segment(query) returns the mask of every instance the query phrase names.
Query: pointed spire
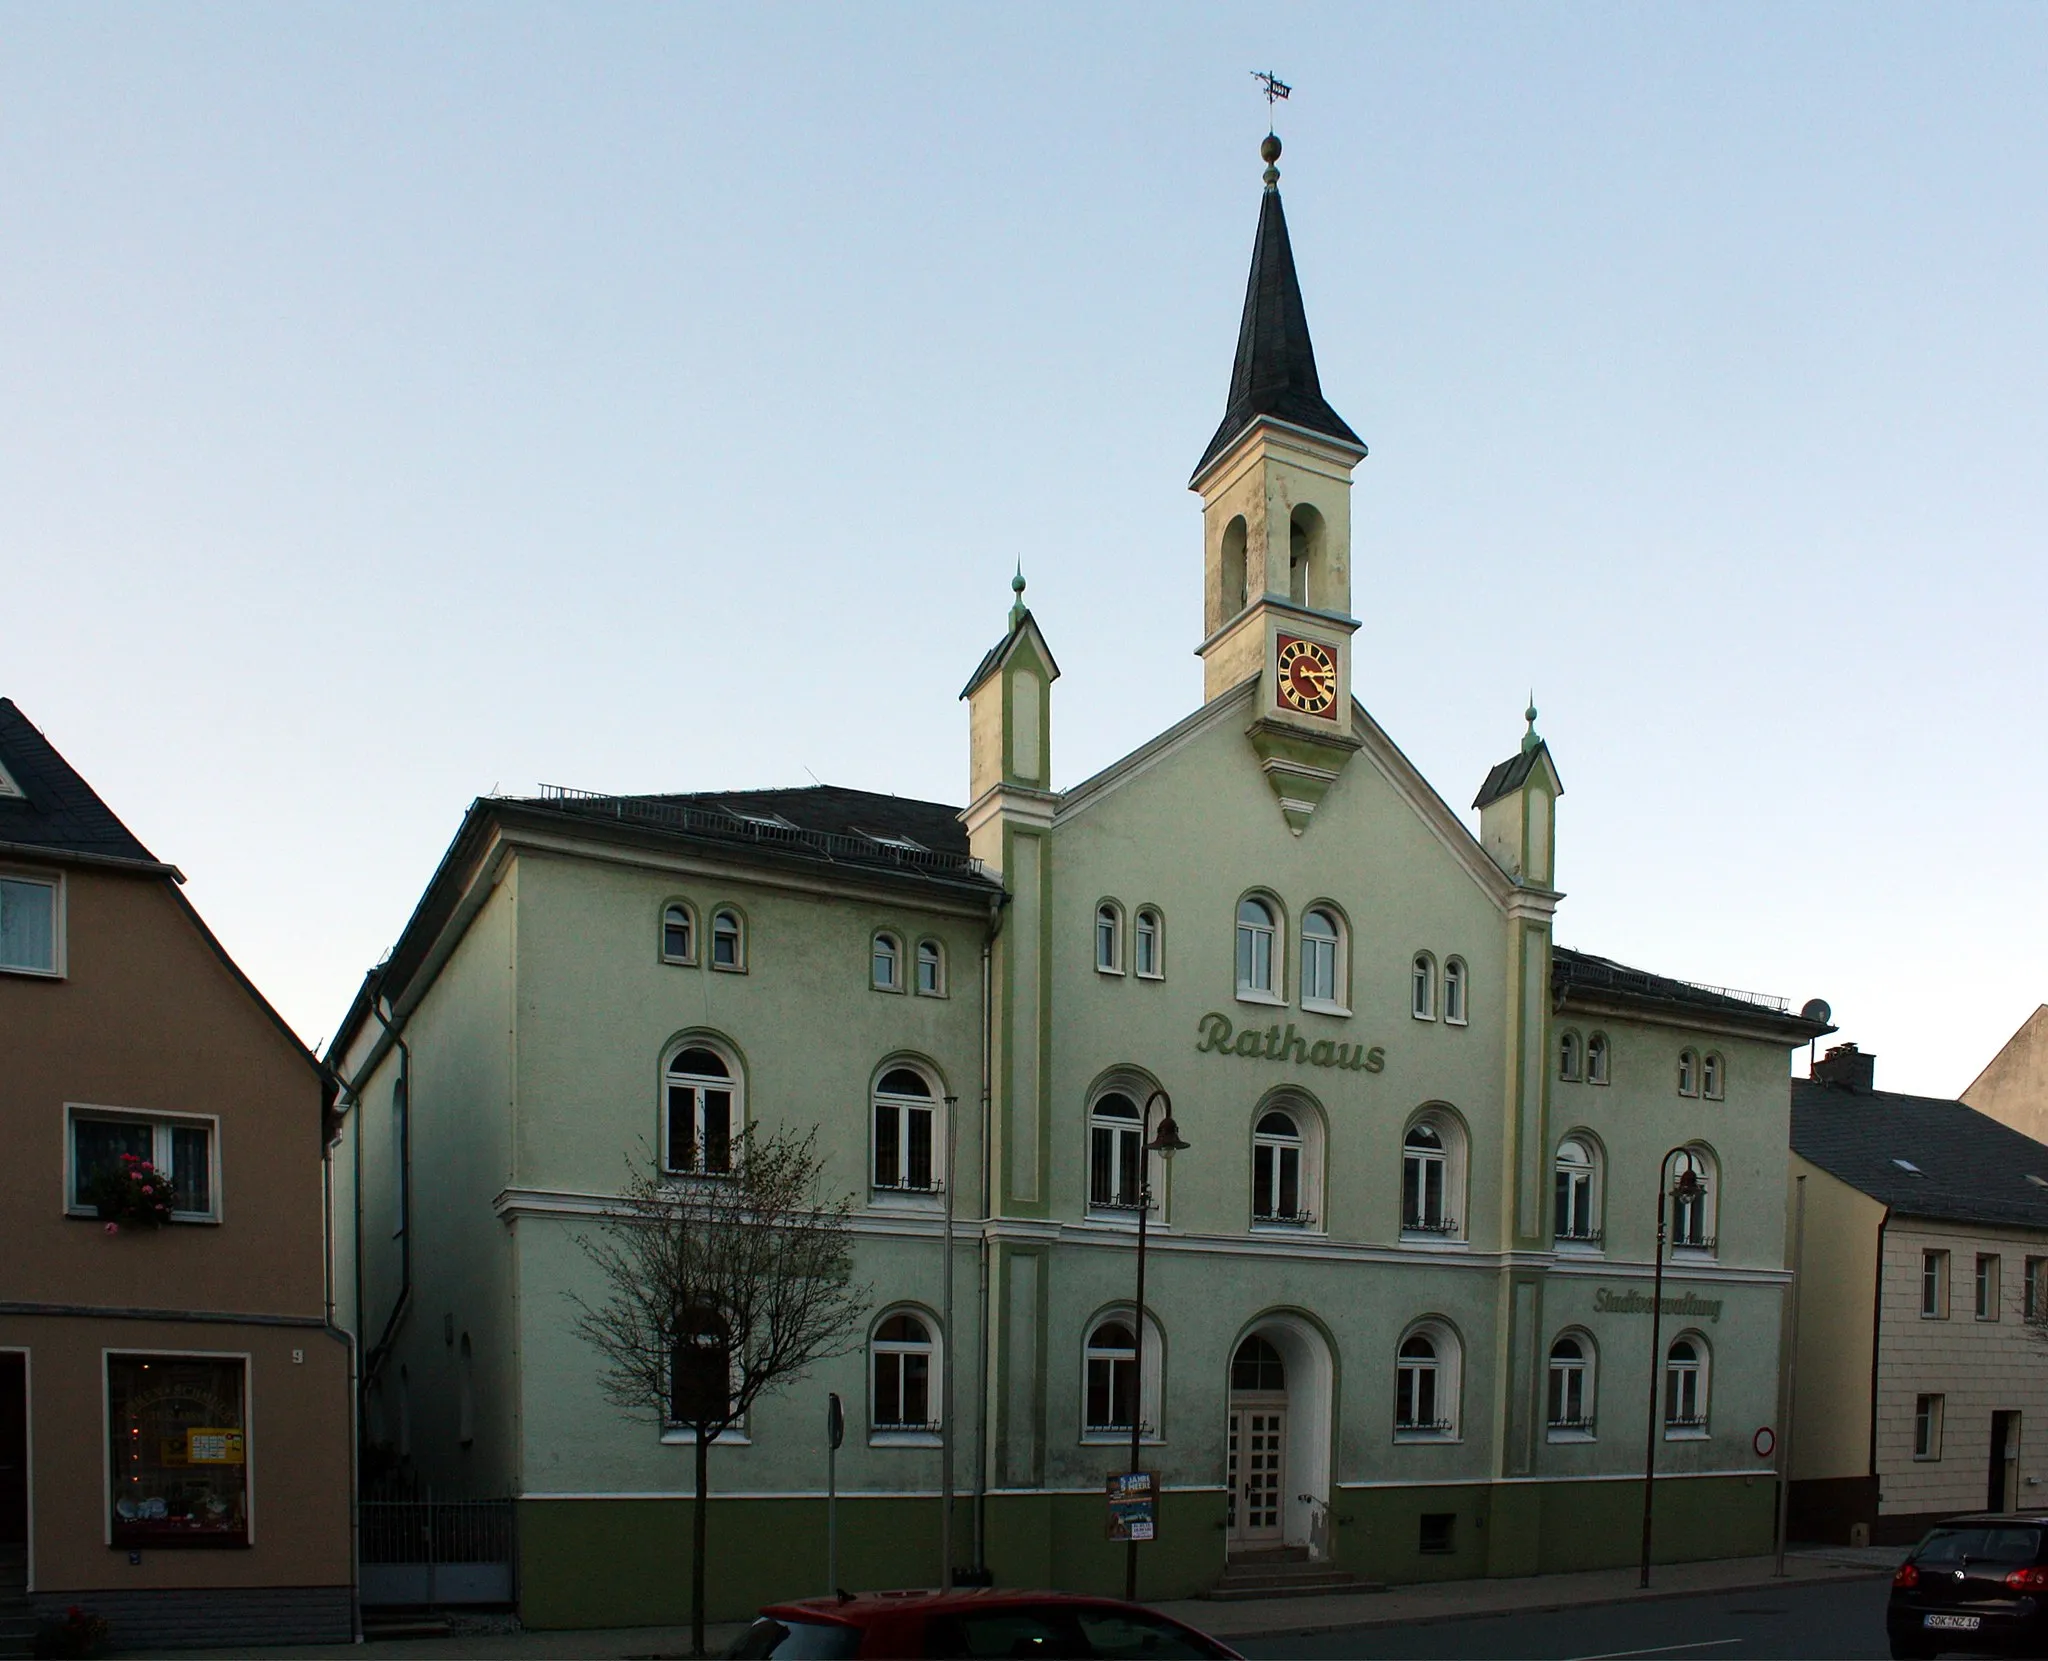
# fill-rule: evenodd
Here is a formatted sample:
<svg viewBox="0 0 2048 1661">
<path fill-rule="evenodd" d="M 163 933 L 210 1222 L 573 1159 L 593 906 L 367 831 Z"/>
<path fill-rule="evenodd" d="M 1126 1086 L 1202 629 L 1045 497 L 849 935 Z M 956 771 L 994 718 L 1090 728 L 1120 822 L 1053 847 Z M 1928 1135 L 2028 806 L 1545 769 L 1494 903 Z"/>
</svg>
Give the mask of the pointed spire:
<svg viewBox="0 0 2048 1661">
<path fill-rule="evenodd" d="M 1195 470 L 1197 478 L 1257 417 L 1268 416 L 1364 448 L 1356 434 L 1325 400 L 1321 392 L 1303 302 L 1277 183 L 1281 142 L 1270 133 L 1261 145 L 1265 185 L 1225 417 Z"/>
<path fill-rule="evenodd" d="M 1020 557 L 1011 586 L 1015 597 L 1009 615 L 1010 629 L 1015 630 L 1029 612 L 1023 598 L 1026 587 L 1026 581 L 1022 575 Z"/>
<path fill-rule="evenodd" d="M 1538 748 L 1543 742 L 1536 731 L 1535 724 L 1538 712 L 1533 700 L 1533 690 L 1531 690 L 1525 714 L 1527 729 L 1521 741 L 1521 752 L 1526 754 Z"/>
</svg>

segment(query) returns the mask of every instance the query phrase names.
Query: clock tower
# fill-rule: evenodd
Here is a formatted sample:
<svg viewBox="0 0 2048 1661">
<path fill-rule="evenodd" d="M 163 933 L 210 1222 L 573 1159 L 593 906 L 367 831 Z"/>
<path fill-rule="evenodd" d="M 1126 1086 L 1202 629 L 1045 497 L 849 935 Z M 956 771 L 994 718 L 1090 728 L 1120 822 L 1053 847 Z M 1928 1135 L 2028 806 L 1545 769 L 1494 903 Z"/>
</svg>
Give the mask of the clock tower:
<svg viewBox="0 0 2048 1661">
<path fill-rule="evenodd" d="M 1292 830 L 1300 835 L 1326 791 L 1361 742 L 1352 732 L 1351 637 L 1359 625 L 1350 614 L 1350 475 L 1367 448 L 1322 396 L 1278 187 L 1280 141 L 1270 133 L 1262 143 L 1265 185 L 1226 413 L 1189 484 L 1203 501 L 1205 536 L 1205 699 L 1212 700 L 1256 677 L 1254 712 L 1246 733 Z"/>
</svg>

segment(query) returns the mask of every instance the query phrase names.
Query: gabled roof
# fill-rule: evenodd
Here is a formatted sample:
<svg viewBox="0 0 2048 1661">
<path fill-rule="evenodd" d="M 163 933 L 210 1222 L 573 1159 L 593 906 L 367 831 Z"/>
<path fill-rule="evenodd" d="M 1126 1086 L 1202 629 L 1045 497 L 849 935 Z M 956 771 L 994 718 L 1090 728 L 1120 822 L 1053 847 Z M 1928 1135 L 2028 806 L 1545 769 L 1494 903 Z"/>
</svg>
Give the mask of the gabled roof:
<svg viewBox="0 0 2048 1661">
<path fill-rule="evenodd" d="M 1693 983 L 1637 969 L 1597 956 L 1554 945 L 1552 955 L 1552 992 L 1555 1005 L 1561 1012 L 1575 1000 L 1596 1002 L 1652 1016 L 1690 1016 L 1710 1019 L 1717 1024 L 1747 1026 L 1760 1035 L 1789 1043 L 1804 1043 L 1835 1029 L 1827 1024 L 1790 1011 L 1786 999 Z"/>
<path fill-rule="evenodd" d="M 1958 1101 L 1854 1089 L 1824 1082 L 1796 1078 L 1792 1085 L 1791 1145 L 1801 1157 L 1902 1215 L 1937 1220 L 2048 1229 L 2048 1147 Z"/>
<path fill-rule="evenodd" d="M 0 766 L 20 794 L 0 792 L 0 844 L 23 850 L 165 869 L 10 699 L 0 697 Z"/>
<path fill-rule="evenodd" d="M 1279 191 L 1270 183 L 1263 197 L 1225 415 L 1193 474 L 1197 478 L 1260 416 L 1268 417 L 1336 439 L 1363 452 L 1365 445 L 1323 397 Z"/>
<path fill-rule="evenodd" d="M 1541 761 L 1548 761 L 1553 779 L 1559 779 L 1559 791 L 1562 792 L 1561 779 L 1544 741 L 1539 742 L 1491 768 L 1472 805 L 1476 809 L 1482 809 L 1494 802 L 1521 789 Z"/>
<path fill-rule="evenodd" d="M 1041 631 L 1029 609 L 1022 607 L 1021 600 L 1014 611 L 1010 627 L 1006 633 L 982 658 L 960 693 L 960 699 L 966 699 L 1006 662 L 1019 642 L 1028 634 L 1048 667 L 1052 679 L 1059 679 L 1060 672 Z"/>
</svg>

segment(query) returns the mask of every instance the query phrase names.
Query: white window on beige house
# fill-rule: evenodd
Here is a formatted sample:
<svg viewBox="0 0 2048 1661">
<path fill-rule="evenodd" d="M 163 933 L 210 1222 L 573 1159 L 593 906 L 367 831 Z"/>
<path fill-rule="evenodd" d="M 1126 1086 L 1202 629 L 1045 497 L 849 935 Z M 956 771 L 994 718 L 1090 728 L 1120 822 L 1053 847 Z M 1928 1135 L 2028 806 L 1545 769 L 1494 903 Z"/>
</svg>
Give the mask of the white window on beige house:
<svg viewBox="0 0 2048 1661">
<path fill-rule="evenodd" d="M 2001 1293 L 2001 1259 L 1997 1254 L 1979 1254 L 1975 1261 L 1975 1318 L 1981 1321 L 1997 1321 L 2000 1317 Z"/>
<path fill-rule="evenodd" d="M 1920 1314 L 1923 1319 L 1946 1319 L 1948 1315 L 1948 1251 L 1929 1249 L 1922 1252 Z"/>
<path fill-rule="evenodd" d="M 1914 1429 L 1914 1460 L 1935 1461 L 1941 1458 L 1943 1414 L 1945 1398 L 1940 1394 L 1921 1394 L 1916 1397 Z"/>
<path fill-rule="evenodd" d="M 2048 1259 L 2036 1256 L 2030 1256 L 2025 1259 L 2024 1274 L 2024 1315 L 2028 1321 L 2041 1321 L 2048 1318 L 2048 1308 L 2044 1308 L 2044 1296 L 2048 1296 L 2048 1279 L 2044 1279 L 2044 1265 L 2048 1265 Z"/>
</svg>

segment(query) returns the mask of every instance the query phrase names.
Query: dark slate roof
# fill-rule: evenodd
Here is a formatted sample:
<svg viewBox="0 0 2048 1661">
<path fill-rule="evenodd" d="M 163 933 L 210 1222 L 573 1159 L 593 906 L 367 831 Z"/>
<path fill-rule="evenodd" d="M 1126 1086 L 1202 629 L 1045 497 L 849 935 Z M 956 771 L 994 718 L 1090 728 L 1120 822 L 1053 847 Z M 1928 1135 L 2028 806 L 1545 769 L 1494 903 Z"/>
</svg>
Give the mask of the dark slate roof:
<svg viewBox="0 0 2048 1661">
<path fill-rule="evenodd" d="M 0 795 L 0 842 L 17 848 L 155 866 L 158 862 L 10 699 L 0 698 L 0 764 L 24 795 Z"/>
<path fill-rule="evenodd" d="M 1036 636 L 1039 649 L 1043 652 L 1053 679 L 1059 678 L 1060 671 L 1031 612 L 1021 606 L 1005 635 L 985 653 L 959 695 L 962 700 L 968 698 L 1005 659 L 1014 645 L 1027 628 Z"/>
<path fill-rule="evenodd" d="M 1481 809 L 1521 788 L 1535 769 L 1539 758 L 1548 756 L 1547 744 L 1540 741 L 1533 746 L 1498 764 L 1491 769 L 1472 805 L 1476 809 Z"/>
<path fill-rule="evenodd" d="M 2030 1175 L 2048 1181 L 2048 1147 L 1958 1101 L 1852 1088 L 1796 1078 L 1792 1086 L 1791 1144 L 1800 1156 L 1898 1213 L 1927 1219 L 2048 1229 L 2048 1187 L 2029 1180 Z M 1919 1176 L 1894 1162 L 1901 1159 L 1918 1168 Z"/>
<path fill-rule="evenodd" d="M 1553 1000 L 1561 1010 L 1575 993 L 1665 1015 L 1689 1014 L 1758 1027 L 1764 1035 L 1802 1043 L 1835 1029 L 1824 1023 L 1791 1013 L 1785 999 L 1706 986 L 1635 969 L 1601 957 L 1554 945 L 1552 969 Z"/>
<path fill-rule="evenodd" d="M 1323 397 L 1278 187 L 1268 187 L 1263 198 L 1225 416 L 1195 470 L 1196 478 L 1259 416 L 1269 416 L 1364 449 L 1363 443 Z"/>
<path fill-rule="evenodd" d="M 538 797 L 494 799 L 505 806 L 587 820 L 624 822 L 646 830 L 671 832 L 696 841 L 900 874 L 998 887 L 971 857 L 959 810 L 949 805 L 821 784 L 803 788 L 623 796 L 557 790 Z"/>
</svg>

